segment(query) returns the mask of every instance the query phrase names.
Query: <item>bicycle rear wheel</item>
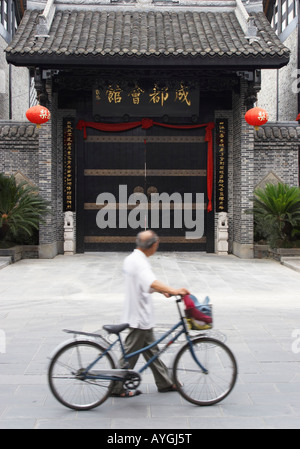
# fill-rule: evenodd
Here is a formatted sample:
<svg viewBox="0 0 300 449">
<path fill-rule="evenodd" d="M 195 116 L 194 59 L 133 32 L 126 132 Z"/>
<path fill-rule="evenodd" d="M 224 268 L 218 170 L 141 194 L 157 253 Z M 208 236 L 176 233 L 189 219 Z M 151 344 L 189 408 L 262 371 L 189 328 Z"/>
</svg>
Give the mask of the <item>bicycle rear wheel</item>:
<svg viewBox="0 0 300 449">
<path fill-rule="evenodd" d="M 195 356 L 200 363 L 207 371 L 204 372 L 193 357 L 189 343 L 182 347 L 175 359 L 173 369 L 174 380 L 179 392 L 187 401 L 200 406 L 206 406 L 215 404 L 223 400 L 233 390 L 237 377 L 237 364 L 234 356 L 228 347 L 220 341 L 214 339 L 203 337 L 199 337 L 191 341 Z"/>
<path fill-rule="evenodd" d="M 48 379 L 50 388 L 53 394 L 60 403 L 69 408 L 76 410 L 89 410 L 98 406 L 104 402 L 109 396 L 114 386 L 114 381 L 94 378 L 85 379 L 85 369 L 101 356 L 106 350 L 95 342 L 87 341 L 82 341 L 75 341 L 66 345 L 55 355 L 50 364 L 48 374 Z M 115 369 L 115 365 L 110 355 L 106 354 L 92 367 L 92 371 L 102 369 Z"/>
</svg>

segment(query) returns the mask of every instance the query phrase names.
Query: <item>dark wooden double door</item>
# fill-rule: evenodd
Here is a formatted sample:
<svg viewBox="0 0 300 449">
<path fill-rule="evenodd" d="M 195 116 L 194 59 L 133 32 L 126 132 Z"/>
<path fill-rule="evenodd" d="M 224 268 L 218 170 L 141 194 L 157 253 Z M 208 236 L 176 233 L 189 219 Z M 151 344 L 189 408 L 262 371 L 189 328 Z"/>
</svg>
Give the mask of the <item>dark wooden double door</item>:
<svg viewBox="0 0 300 449">
<path fill-rule="evenodd" d="M 139 127 L 125 132 L 103 132 L 88 128 L 87 139 L 81 140 L 77 167 L 78 174 L 77 245 L 80 251 L 127 251 L 133 249 L 137 233 L 146 228 L 153 229 L 160 236 L 160 249 L 168 251 L 214 251 L 213 212 L 207 214 L 207 190 L 206 183 L 207 145 L 204 140 L 205 128 L 187 130 L 171 129 L 154 126 L 146 131 Z M 201 232 L 201 220 L 203 220 L 203 232 Z"/>
</svg>

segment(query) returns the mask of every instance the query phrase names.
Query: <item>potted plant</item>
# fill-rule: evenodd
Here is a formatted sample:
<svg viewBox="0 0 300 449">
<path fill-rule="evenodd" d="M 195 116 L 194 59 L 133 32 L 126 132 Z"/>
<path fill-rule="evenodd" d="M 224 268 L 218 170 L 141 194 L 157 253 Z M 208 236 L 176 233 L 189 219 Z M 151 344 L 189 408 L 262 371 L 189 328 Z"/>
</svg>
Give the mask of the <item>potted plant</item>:
<svg viewBox="0 0 300 449">
<path fill-rule="evenodd" d="M 40 221 L 51 211 L 48 209 L 49 203 L 42 198 L 34 187 L 25 182 L 17 183 L 14 176 L 6 176 L 0 173 L 0 244 L 2 247 L 9 246 L 9 241 L 21 243 L 22 240 L 27 241 L 38 231 Z"/>
</svg>

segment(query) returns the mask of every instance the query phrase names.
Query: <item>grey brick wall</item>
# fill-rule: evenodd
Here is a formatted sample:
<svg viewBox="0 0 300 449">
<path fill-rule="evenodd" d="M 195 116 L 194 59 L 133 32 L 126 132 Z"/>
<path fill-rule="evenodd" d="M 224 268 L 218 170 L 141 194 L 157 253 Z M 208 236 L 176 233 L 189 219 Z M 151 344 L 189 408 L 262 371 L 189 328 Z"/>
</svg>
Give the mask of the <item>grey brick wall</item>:
<svg viewBox="0 0 300 449">
<path fill-rule="evenodd" d="M 39 185 L 39 174 L 38 170 L 39 160 L 38 133 L 35 125 L 25 122 L 0 121 L 0 172 L 8 174 L 16 174 L 19 170 L 32 184 Z"/>
<path fill-rule="evenodd" d="M 262 182 L 271 172 L 283 182 L 291 186 L 299 186 L 299 156 L 300 134 L 300 127 L 297 122 L 270 122 L 262 127 L 255 134 L 255 186 Z"/>
</svg>

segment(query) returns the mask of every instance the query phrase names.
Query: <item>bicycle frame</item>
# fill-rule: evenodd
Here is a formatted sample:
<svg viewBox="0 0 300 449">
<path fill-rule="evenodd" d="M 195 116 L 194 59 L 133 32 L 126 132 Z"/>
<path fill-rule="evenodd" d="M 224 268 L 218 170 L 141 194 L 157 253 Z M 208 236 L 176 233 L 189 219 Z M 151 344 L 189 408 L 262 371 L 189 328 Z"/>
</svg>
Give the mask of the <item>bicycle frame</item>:
<svg viewBox="0 0 300 449">
<path fill-rule="evenodd" d="M 85 379 L 94 378 L 118 381 L 123 380 L 123 376 L 115 376 L 113 372 L 114 370 L 101 370 L 101 375 L 99 371 L 95 371 L 95 375 L 90 376 L 88 374 L 96 363 L 103 357 L 112 350 L 115 345 L 119 343 L 125 363 L 131 358 L 139 355 L 154 347 L 166 339 L 171 334 L 181 327 L 174 337 L 169 340 L 162 349 L 157 352 L 151 359 L 142 366 L 138 372 L 140 374 L 144 371 L 174 343 L 183 334 L 185 334 L 193 359 L 203 372 L 205 374 L 209 373 L 202 365 L 195 354 L 192 342 L 185 319 L 182 314 L 179 304 L 182 300 L 177 298 L 176 302 L 180 317 L 180 321 L 169 330 L 161 337 L 153 343 L 130 354 L 126 354 L 122 339 L 119 333 L 117 340 L 110 345 L 104 352 L 104 353 L 88 366 L 85 371 Z M 124 376 L 129 371 L 134 371 L 124 368 L 117 371 L 124 372 Z M 111 377 L 108 373 L 112 373 Z"/>
<path fill-rule="evenodd" d="M 174 353 L 174 362 L 171 368 L 170 379 L 176 389 L 183 398 L 195 405 L 203 406 L 216 404 L 228 396 L 236 383 L 238 370 L 236 360 L 232 352 L 224 343 L 201 332 L 197 334 L 190 332 L 188 323 L 183 308 L 180 304 L 181 299 L 175 298 L 180 318 L 178 322 L 153 341 L 152 331 L 150 340 L 152 343 L 136 351 L 129 353 L 123 337 L 122 331 L 129 328 L 129 324 L 113 325 L 102 326 L 110 335 L 114 335 L 113 340 L 104 337 L 100 332 L 90 333 L 64 329 L 69 334 L 73 334 L 73 338 L 59 346 L 52 355 L 48 371 L 48 380 L 51 391 L 57 400 L 65 406 L 75 410 L 90 410 L 102 404 L 111 396 L 135 396 L 134 391 L 140 393 L 137 389 L 142 381 L 142 373 L 162 355 L 174 342 L 178 341 Z M 140 354 L 145 355 L 145 364 L 138 365 L 138 369 L 133 369 Z M 130 334 L 125 341 L 130 342 Z M 137 347 L 142 346 L 141 340 Z M 113 350 L 117 346 L 118 351 Z M 117 355 L 120 361 L 116 360 Z"/>
<path fill-rule="evenodd" d="M 182 326 L 182 321 L 180 321 L 168 331 L 160 338 L 151 344 L 141 349 L 129 354 L 126 354 L 122 343 L 122 349 L 123 355 L 125 362 L 129 360 L 132 357 L 139 355 L 148 350 L 152 348 L 160 343 L 164 340 L 177 329 Z M 184 333 L 185 333 L 185 329 L 182 328 L 175 336 L 166 343 L 164 347 L 147 362 L 143 366 L 138 372 L 141 374 L 144 371 L 161 355 Z"/>
</svg>

